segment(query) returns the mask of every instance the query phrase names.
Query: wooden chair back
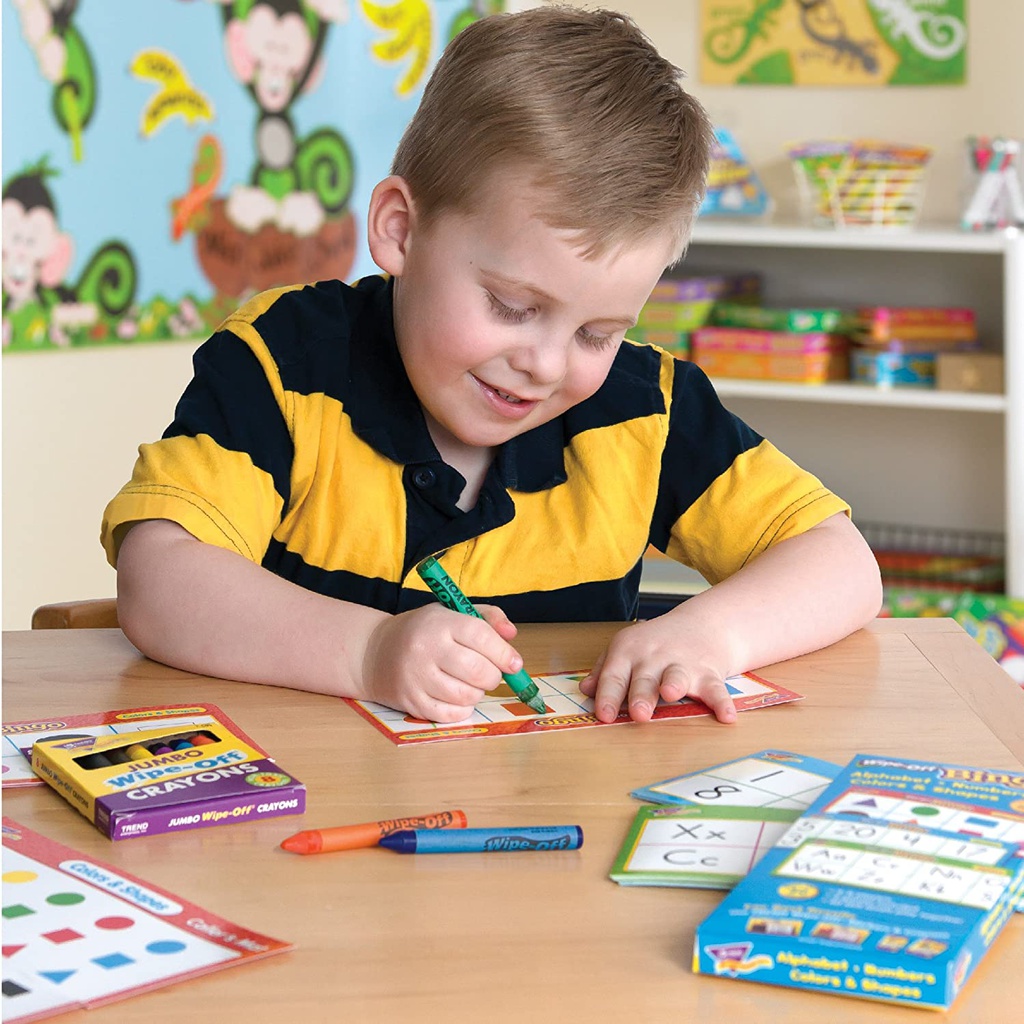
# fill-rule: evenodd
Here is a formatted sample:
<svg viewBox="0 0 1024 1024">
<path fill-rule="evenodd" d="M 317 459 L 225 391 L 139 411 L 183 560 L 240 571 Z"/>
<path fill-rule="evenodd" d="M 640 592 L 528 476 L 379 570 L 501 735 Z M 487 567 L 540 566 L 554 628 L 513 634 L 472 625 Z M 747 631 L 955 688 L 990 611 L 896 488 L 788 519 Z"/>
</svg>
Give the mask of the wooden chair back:
<svg viewBox="0 0 1024 1024">
<path fill-rule="evenodd" d="M 92 628 L 115 628 L 119 626 L 117 615 L 116 598 L 75 601 L 49 604 L 38 607 L 32 614 L 31 629 Z"/>
</svg>

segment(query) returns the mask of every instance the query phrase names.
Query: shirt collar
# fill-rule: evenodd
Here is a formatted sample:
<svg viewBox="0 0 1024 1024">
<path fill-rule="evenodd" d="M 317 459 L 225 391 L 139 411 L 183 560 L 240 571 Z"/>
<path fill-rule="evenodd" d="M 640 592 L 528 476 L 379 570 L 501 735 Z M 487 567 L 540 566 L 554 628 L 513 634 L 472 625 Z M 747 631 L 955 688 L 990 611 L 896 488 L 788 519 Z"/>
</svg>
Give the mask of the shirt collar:
<svg viewBox="0 0 1024 1024">
<path fill-rule="evenodd" d="M 385 457 L 400 464 L 439 461 L 439 454 L 430 436 L 420 404 L 407 375 L 398 350 L 393 323 L 393 281 L 380 275 L 361 279 L 353 288 L 363 296 L 363 303 L 353 303 L 350 327 L 350 376 L 346 407 L 355 434 Z M 548 489 L 566 481 L 564 454 L 566 435 L 564 417 L 558 417 L 504 443 L 497 458 L 497 468 L 507 489 L 530 492 Z"/>
</svg>

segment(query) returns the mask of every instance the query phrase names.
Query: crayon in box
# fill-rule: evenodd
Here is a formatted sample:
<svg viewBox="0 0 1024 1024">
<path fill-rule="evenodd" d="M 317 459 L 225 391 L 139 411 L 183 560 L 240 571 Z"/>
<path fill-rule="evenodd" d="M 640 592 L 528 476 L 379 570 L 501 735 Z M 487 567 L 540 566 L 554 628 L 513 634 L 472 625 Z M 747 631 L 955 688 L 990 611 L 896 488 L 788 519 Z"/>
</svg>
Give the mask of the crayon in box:
<svg viewBox="0 0 1024 1024">
<path fill-rule="evenodd" d="M 1024 890 L 1024 868 L 1020 830 L 1024 775 L 860 754 L 849 765 L 698 928 L 694 948 L 694 972 L 934 1008 L 947 1008 L 1002 928 Z"/>
<path fill-rule="evenodd" d="M 36 741 L 32 750 L 32 769 L 112 840 L 302 813 L 305 808 L 305 785 L 284 771 L 263 752 L 219 723 L 212 723 L 197 730 L 168 726 L 126 734 Z"/>
</svg>

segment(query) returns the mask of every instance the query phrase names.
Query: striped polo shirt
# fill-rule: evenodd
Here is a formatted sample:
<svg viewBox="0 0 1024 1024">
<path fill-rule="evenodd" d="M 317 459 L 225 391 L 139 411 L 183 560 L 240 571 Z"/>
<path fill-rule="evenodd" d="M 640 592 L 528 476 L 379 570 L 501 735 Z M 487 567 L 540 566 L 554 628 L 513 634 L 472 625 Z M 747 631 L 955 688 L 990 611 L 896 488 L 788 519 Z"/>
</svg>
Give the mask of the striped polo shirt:
<svg viewBox="0 0 1024 1024">
<path fill-rule="evenodd" d="M 100 537 L 113 566 L 124 527 L 145 519 L 171 519 L 203 542 L 227 548 L 310 590 L 397 614 L 433 600 L 414 568 L 427 555 L 442 555 L 444 567 L 472 600 L 497 604 L 515 621 L 624 621 L 636 617 L 641 558 L 649 543 L 717 583 L 774 543 L 805 531 L 848 506 L 722 406 L 703 371 L 654 347 L 623 342 L 604 385 L 590 399 L 504 444 L 490 467 L 474 509 L 457 508 L 464 478 L 440 459 L 397 349 L 393 329 L 391 283 L 372 276 L 352 287 L 335 281 L 263 292 L 236 311 L 194 355 L 194 373 L 161 440 L 141 445 L 133 476 L 106 508 Z"/>
</svg>

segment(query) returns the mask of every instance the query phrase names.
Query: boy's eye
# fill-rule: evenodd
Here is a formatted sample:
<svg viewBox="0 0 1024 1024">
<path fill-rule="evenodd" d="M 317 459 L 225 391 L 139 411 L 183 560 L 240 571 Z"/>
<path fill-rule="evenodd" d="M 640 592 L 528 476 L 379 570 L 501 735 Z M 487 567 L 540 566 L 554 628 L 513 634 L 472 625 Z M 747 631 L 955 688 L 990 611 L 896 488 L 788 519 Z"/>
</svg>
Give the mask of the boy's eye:
<svg viewBox="0 0 1024 1024">
<path fill-rule="evenodd" d="M 577 336 L 581 342 L 590 347 L 597 349 L 603 349 L 612 343 L 612 336 L 608 335 L 602 335 L 594 333 L 585 326 L 581 326 L 577 331 Z"/>
<path fill-rule="evenodd" d="M 531 311 L 527 308 L 519 308 L 509 306 L 499 300 L 492 293 L 487 292 L 488 299 L 495 314 L 502 319 L 517 323 L 523 322 L 527 317 Z"/>
</svg>

